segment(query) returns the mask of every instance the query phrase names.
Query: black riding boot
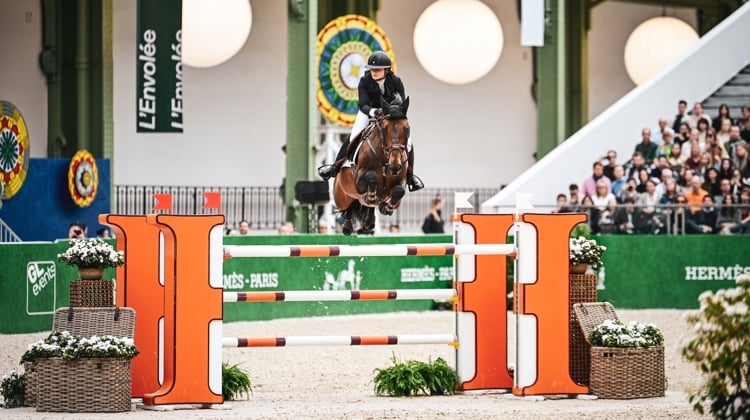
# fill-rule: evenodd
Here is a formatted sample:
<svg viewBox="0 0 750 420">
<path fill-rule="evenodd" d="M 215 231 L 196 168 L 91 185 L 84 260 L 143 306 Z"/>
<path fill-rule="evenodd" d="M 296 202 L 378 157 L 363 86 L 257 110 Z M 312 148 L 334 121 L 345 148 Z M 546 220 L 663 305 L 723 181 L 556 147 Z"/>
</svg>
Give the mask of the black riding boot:
<svg viewBox="0 0 750 420">
<path fill-rule="evenodd" d="M 409 187 L 409 191 L 414 192 L 423 189 L 424 185 L 420 178 L 413 174 L 414 160 L 414 152 L 412 147 L 408 154 L 408 164 L 409 164 L 407 176 L 407 182 Z"/>
<path fill-rule="evenodd" d="M 349 141 L 345 141 L 342 145 L 338 153 L 334 164 L 329 164 L 323 165 L 318 168 L 318 173 L 321 178 L 326 181 L 335 176 L 339 172 L 340 168 L 343 163 L 345 159 L 347 150 L 349 145 Z"/>
</svg>

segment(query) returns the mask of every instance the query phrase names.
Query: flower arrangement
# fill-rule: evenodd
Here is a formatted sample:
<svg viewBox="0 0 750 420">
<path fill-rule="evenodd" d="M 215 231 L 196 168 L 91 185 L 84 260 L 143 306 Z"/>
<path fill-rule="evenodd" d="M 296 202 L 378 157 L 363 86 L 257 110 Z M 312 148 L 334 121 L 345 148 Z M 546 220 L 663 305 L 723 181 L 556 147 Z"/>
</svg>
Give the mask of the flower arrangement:
<svg viewBox="0 0 750 420">
<path fill-rule="evenodd" d="M 659 329 L 653 324 L 643 324 L 632 321 L 626 325 L 619 321 L 607 319 L 593 329 L 589 335 L 589 339 L 592 345 L 596 347 L 635 348 L 651 347 L 663 345 L 664 339 L 663 335 Z"/>
<path fill-rule="evenodd" d="M 76 239 L 72 240 L 68 249 L 63 253 L 58 254 L 57 258 L 68 265 L 80 268 L 115 267 L 123 265 L 125 261 L 123 251 L 116 251 L 112 245 L 99 238 L 88 238 L 84 239 Z"/>
<path fill-rule="evenodd" d="M 53 333 L 45 339 L 29 345 L 27 351 L 22 355 L 21 362 L 35 362 L 41 358 L 61 357 L 67 360 L 74 360 L 84 358 L 99 358 L 120 357 L 131 358 L 137 355 L 138 351 L 134 344 L 133 339 L 125 337 L 120 338 L 109 335 L 99 336 L 94 336 L 87 338 L 73 335 L 67 331 Z"/>
<path fill-rule="evenodd" d="M 25 375 L 13 371 L 8 375 L 4 375 L 2 378 L 2 390 L 1 390 L 5 408 L 12 408 L 18 405 L 17 397 L 23 396 L 25 393 Z"/>
<path fill-rule="evenodd" d="M 589 264 L 595 271 L 604 265 L 601 258 L 606 249 L 606 247 L 602 245 L 598 245 L 595 239 L 588 239 L 583 236 L 569 239 L 569 258 L 571 264 Z"/>
<path fill-rule="evenodd" d="M 686 320 L 692 327 L 695 336 L 682 350 L 682 355 L 685 360 L 694 364 L 704 375 L 704 381 L 698 389 L 688 396 L 696 412 L 703 414 L 705 403 L 714 418 L 730 418 L 735 419 L 750 418 L 750 371 L 747 367 L 750 356 L 750 337 L 747 333 L 747 327 L 750 316 L 750 274 L 740 274 L 735 280 L 737 287 L 717 290 L 716 292 L 707 291 L 699 295 L 700 309 L 686 313 Z"/>
</svg>

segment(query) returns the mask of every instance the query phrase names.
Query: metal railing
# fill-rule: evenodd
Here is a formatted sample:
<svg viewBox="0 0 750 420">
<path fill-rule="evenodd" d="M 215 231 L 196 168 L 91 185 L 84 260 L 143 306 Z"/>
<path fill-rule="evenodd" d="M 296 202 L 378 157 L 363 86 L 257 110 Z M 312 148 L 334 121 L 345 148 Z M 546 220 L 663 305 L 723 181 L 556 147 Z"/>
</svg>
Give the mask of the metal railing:
<svg viewBox="0 0 750 420">
<path fill-rule="evenodd" d="M 0 243 L 17 242 L 22 242 L 22 239 L 0 218 Z"/>
<path fill-rule="evenodd" d="M 285 220 L 285 208 L 279 187 L 224 187 L 154 186 L 115 185 L 116 214 L 140 215 L 154 213 L 153 208 L 155 204 L 153 194 L 172 194 L 172 209 L 175 214 L 209 214 L 213 212 L 202 208 L 205 201 L 203 192 L 221 192 L 221 212 L 225 215 L 227 227 L 236 227 L 242 219 L 248 220 L 254 230 L 276 230 Z M 402 231 L 409 232 L 419 231 L 424 220 L 431 208 L 431 200 L 438 195 L 444 199 L 443 215 L 445 220 L 449 220 L 454 207 L 454 192 L 469 192 L 473 193 L 469 200 L 478 211 L 480 204 L 497 193 L 498 189 L 484 188 L 449 188 L 429 188 L 416 192 L 407 194 L 398 210 L 391 216 L 378 215 L 378 222 L 381 229 L 386 231 L 391 224 L 398 224 Z"/>
</svg>

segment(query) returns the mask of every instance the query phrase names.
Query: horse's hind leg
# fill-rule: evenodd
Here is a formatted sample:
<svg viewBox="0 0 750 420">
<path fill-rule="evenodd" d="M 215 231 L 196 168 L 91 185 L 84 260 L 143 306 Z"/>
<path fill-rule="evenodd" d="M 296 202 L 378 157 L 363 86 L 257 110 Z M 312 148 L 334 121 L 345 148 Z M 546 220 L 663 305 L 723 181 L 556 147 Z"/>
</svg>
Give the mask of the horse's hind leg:
<svg viewBox="0 0 750 420">
<path fill-rule="evenodd" d="M 405 190 L 402 185 L 398 184 L 391 189 L 391 197 L 389 201 L 384 201 L 380 202 L 378 207 L 381 213 L 385 215 L 391 215 L 394 211 L 398 204 L 405 194 Z"/>
<path fill-rule="evenodd" d="M 367 233 L 373 232 L 376 222 L 374 208 L 370 207 L 362 207 L 361 211 L 360 218 L 362 225 L 362 230 Z"/>
<path fill-rule="evenodd" d="M 352 234 L 354 230 L 352 220 L 352 211 L 351 209 L 347 209 L 347 210 L 343 212 L 344 217 L 344 221 L 342 227 L 342 233 L 347 236 Z"/>
</svg>

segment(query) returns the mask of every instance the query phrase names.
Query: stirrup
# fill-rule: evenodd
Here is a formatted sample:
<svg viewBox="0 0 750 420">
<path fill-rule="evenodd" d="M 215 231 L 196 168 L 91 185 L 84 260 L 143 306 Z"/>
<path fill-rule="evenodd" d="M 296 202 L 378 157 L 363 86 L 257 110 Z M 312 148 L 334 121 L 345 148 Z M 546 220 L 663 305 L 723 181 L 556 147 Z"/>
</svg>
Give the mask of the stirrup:
<svg viewBox="0 0 750 420">
<path fill-rule="evenodd" d="M 418 191 L 424 188 L 424 185 L 420 178 L 415 175 L 411 174 L 409 178 L 408 187 L 410 192 Z"/>
</svg>

